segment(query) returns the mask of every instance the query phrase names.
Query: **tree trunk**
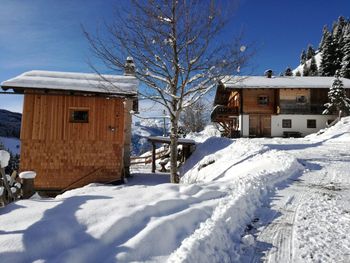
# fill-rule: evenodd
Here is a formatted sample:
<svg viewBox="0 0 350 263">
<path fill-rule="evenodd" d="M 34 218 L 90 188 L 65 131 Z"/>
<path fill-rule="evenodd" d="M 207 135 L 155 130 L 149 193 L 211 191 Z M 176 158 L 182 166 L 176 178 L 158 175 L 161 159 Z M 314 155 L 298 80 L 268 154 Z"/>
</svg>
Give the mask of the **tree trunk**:
<svg viewBox="0 0 350 263">
<path fill-rule="evenodd" d="M 177 149 L 178 143 L 178 121 L 175 116 L 174 118 L 172 115 L 171 120 L 171 125 L 170 144 L 170 179 L 171 183 L 178 183 L 179 181 L 179 176 L 177 172 L 177 163 L 178 153 Z"/>
</svg>

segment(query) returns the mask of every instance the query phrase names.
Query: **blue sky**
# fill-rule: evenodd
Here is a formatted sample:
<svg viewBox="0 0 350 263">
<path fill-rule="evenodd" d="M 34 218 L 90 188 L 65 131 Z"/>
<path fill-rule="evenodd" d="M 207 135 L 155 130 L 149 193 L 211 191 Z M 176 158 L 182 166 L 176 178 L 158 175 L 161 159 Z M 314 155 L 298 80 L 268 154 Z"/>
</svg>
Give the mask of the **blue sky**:
<svg viewBox="0 0 350 263">
<path fill-rule="evenodd" d="M 0 82 L 29 70 L 35 69 L 84 72 L 92 71 L 87 64 L 87 60 L 91 57 L 87 43 L 82 34 L 81 29 L 82 24 L 90 31 L 94 30 L 105 21 L 113 20 L 113 7 L 117 4 L 123 3 L 127 4 L 128 0 L 0 0 Z M 350 0 L 296 0 L 292 1 L 268 0 L 242 0 L 227 30 L 243 30 L 247 43 L 254 42 L 259 52 L 251 59 L 253 74 L 262 74 L 265 69 L 271 68 L 276 72 L 282 71 L 288 66 L 294 67 L 298 66 L 300 51 L 309 44 L 318 45 L 324 23 L 330 25 L 340 15 L 350 17 Z M 21 96 L 7 95 L 0 95 L 0 108 L 21 112 L 22 104 Z"/>
</svg>

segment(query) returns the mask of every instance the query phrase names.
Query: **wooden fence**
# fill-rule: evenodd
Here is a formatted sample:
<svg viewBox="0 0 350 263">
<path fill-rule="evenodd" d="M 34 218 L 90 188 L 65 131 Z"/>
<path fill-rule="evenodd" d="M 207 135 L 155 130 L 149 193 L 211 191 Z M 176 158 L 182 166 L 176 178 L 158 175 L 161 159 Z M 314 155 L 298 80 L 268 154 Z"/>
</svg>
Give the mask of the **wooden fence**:
<svg viewBox="0 0 350 263">
<path fill-rule="evenodd" d="M 149 164 L 152 162 L 152 154 L 150 154 L 146 156 L 140 156 L 142 157 L 137 156 L 133 156 L 130 158 L 131 162 L 130 163 L 131 165 L 144 164 L 144 165 Z M 156 159 L 159 159 L 166 155 L 168 151 L 168 149 L 163 149 L 165 150 L 158 151 L 156 154 Z"/>
</svg>

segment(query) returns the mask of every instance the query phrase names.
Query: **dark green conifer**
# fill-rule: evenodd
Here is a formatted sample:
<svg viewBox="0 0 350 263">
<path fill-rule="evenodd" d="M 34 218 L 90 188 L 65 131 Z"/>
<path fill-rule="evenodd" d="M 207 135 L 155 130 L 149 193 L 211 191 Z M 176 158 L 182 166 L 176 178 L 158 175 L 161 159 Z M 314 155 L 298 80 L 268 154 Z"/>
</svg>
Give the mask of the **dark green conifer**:
<svg viewBox="0 0 350 263">
<path fill-rule="evenodd" d="M 305 50 L 302 50 L 302 52 L 300 56 L 300 64 L 303 65 L 306 61 L 306 54 Z"/>
<path fill-rule="evenodd" d="M 309 75 L 312 76 L 318 76 L 318 69 L 314 55 L 311 59 L 309 69 Z"/>
<path fill-rule="evenodd" d="M 306 60 L 308 60 L 312 58 L 315 54 L 315 50 L 313 49 L 312 45 L 309 44 L 307 50 L 306 56 Z"/>
</svg>

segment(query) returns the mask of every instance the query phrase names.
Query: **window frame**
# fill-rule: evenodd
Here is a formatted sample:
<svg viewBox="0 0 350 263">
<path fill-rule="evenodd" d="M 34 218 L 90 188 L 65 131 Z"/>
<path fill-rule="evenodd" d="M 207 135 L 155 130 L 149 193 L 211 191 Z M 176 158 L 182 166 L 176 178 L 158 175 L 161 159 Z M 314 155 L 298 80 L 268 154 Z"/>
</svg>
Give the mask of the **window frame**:
<svg viewBox="0 0 350 263">
<path fill-rule="evenodd" d="M 292 128 L 292 119 L 282 119 L 282 128 Z M 290 125 L 286 125 L 290 127 L 286 127 L 285 125 L 287 121 L 289 124 Z"/>
<path fill-rule="evenodd" d="M 257 99 L 257 102 L 259 106 L 268 106 L 269 104 L 269 96 L 267 95 L 259 95 Z M 266 101 L 266 103 L 261 103 L 262 101 Z M 263 100 L 261 100 L 261 98 L 266 98 Z"/>
<path fill-rule="evenodd" d="M 90 118 L 89 117 L 90 114 L 88 113 L 90 112 L 89 108 L 82 108 L 74 107 L 70 107 L 69 110 L 69 122 L 72 123 L 89 123 Z M 87 117 L 83 119 L 78 119 L 80 118 L 75 119 L 74 113 L 76 112 L 86 112 L 87 116 Z"/>
<path fill-rule="evenodd" d="M 317 127 L 317 120 L 315 119 L 307 119 L 307 128 L 312 129 L 318 128 Z M 312 126 L 313 127 L 309 127 L 311 126 L 310 124 L 311 122 L 315 124 L 313 125 Z"/>
</svg>

